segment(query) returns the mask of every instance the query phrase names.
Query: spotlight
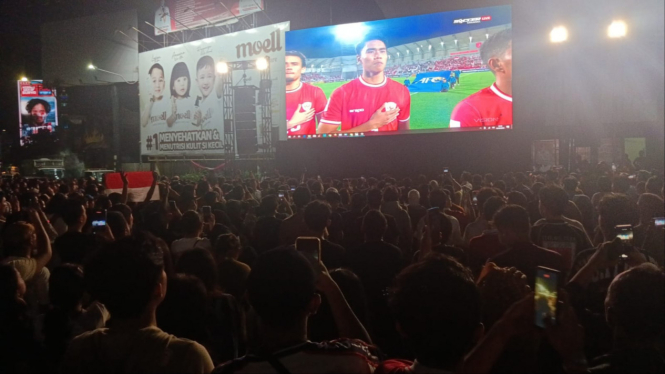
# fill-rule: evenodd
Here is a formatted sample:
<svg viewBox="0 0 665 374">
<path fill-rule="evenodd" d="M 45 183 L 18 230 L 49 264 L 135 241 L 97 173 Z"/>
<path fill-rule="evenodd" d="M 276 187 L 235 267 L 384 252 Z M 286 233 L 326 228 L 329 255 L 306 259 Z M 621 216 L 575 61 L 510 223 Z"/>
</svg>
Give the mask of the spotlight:
<svg viewBox="0 0 665 374">
<path fill-rule="evenodd" d="M 616 38 L 625 37 L 627 33 L 627 26 L 625 22 L 620 20 L 618 21 L 615 20 L 609 25 L 608 30 L 608 37 L 612 38 Z"/>
<path fill-rule="evenodd" d="M 563 26 L 556 26 L 558 27 L 554 27 L 550 33 L 550 41 L 554 43 L 558 43 L 566 41 L 568 38 L 568 33 L 567 29 Z"/>
<path fill-rule="evenodd" d="M 256 60 L 256 68 L 259 70 L 266 70 L 268 67 L 268 62 L 265 57 L 261 57 Z"/>
<path fill-rule="evenodd" d="M 96 68 L 93 64 L 89 64 L 87 68 L 90 70 L 95 70 Z"/>
<path fill-rule="evenodd" d="M 28 80 L 28 78 L 26 77 L 22 77 L 20 80 L 24 82 L 27 82 Z"/>
<path fill-rule="evenodd" d="M 216 69 L 217 73 L 221 74 L 225 74 L 228 73 L 229 69 L 228 68 L 228 64 L 224 62 L 218 62 L 216 65 Z"/>
<path fill-rule="evenodd" d="M 335 35 L 336 39 L 343 43 L 350 44 L 354 44 L 360 41 L 367 33 L 370 29 L 363 23 L 351 23 L 349 24 L 339 25 L 334 27 L 333 32 Z"/>
</svg>

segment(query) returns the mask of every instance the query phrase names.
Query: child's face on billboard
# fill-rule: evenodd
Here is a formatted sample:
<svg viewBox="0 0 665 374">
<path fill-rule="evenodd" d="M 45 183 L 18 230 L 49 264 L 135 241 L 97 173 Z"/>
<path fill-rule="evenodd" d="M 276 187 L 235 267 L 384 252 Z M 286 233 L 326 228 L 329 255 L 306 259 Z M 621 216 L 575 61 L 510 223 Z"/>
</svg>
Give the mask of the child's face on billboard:
<svg viewBox="0 0 665 374">
<path fill-rule="evenodd" d="M 184 97 L 187 92 L 189 78 L 184 76 L 176 79 L 174 83 L 174 87 L 173 88 L 177 95 L 181 97 Z"/>
<path fill-rule="evenodd" d="M 163 91 L 165 87 L 165 83 L 163 71 L 155 67 L 150 74 L 152 85 L 154 95 L 159 98 L 163 95 Z"/>
<path fill-rule="evenodd" d="M 206 66 L 197 71 L 197 75 L 196 80 L 202 95 L 205 98 L 211 93 L 214 88 L 215 81 L 215 77 L 214 68 L 211 66 Z"/>
</svg>

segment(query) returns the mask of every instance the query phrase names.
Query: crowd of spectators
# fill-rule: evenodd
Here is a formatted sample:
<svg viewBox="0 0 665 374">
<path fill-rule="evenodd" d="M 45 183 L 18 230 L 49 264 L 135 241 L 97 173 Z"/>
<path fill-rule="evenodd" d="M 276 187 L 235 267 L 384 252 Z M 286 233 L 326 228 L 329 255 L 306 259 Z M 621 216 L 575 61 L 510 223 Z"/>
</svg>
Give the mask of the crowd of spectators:
<svg viewBox="0 0 665 374">
<path fill-rule="evenodd" d="M 474 54 L 472 55 L 455 56 L 442 59 L 418 62 L 418 61 L 408 64 L 391 65 L 386 68 L 386 75 L 389 77 L 406 77 L 420 73 L 432 71 L 459 70 L 480 69 L 484 67 L 479 54 Z"/>
<path fill-rule="evenodd" d="M 554 170 L 542 174 L 510 173 L 499 176 L 462 173 L 457 180 L 450 174 L 397 179 L 390 176 L 338 180 L 330 177 L 287 177 L 276 173 L 258 178 L 251 174 L 221 177 L 211 173 L 195 183 L 156 174 L 145 199 L 136 202 L 123 172 L 123 193 L 106 193 L 103 182 L 92 179 L 6 179 L 0 186 L 0 353 L 0 372 L 229 373 L 436 373 L 562 372 L 575 373 L 663 372 L 664 228 L 653 219 L 664 215 L 662 174 L 641 170 L 632 175 L 601 168 L 581 172 Z M 545 316 L 545 329 L 534 325 L 534 287 L 538 266 L 560 273 L 555 314 Z M 321 246 L 318 260 L 294 245 L 300 237 L 317 238 Z M 632 224 L 633 240 L 617 238 L 616 226 Z M 106 225 L 91 224 L 105 216 Z"/>
</svg>

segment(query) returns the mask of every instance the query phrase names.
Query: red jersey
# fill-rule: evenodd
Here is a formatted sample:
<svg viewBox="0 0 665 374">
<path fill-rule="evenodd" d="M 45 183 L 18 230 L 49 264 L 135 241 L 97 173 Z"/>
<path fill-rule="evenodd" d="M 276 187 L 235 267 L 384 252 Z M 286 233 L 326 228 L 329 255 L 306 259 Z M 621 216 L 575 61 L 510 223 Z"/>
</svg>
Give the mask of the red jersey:
<svg viewBox="0 0 665 374">
<path fill-rule="evenodd" d="M 513 124 L 512 113 L 512 97 L 502 92 L 493 83 L 493 85 L 478 92 L 468 97 L 457 104 L 452 113 L 450 121 L 450 128 L 492 126 L 504 126 Z"/>
<path fill-rule="evenodd" d="M 322 89 L 318 87 L 305 83 L 301 82 L 298 88 L 286 91 L 286 116 L 288 121 L 292 118 L 298 106 L 301 105 L 301 112 L 305 112 L 311 108 L 315 108 L 315 117 L 324 111 L 326 104 L 326 98 Z M 305 123 L 295 126 L 288 130 L 288 135 L 303 135 L 316 134 L 316 118 Z"/>
<path fill-rule="evenodd" d="M 384 78 L 383 82 L 376 85 L 367 83 L 360 77 L 349 82 L 336 89 L 331 95 L 322 117 L 321 123 L 336 125 L 341 125 L 341 130 L 346 131 L 366 123 L 379 108 L 399 108 L 400 112 L 396 120 L 373 131 L 397 131 L 399 123 L 408 121 L 410 117 L 410 92 L 405 86 L 389 78 Z"/>
</svg>

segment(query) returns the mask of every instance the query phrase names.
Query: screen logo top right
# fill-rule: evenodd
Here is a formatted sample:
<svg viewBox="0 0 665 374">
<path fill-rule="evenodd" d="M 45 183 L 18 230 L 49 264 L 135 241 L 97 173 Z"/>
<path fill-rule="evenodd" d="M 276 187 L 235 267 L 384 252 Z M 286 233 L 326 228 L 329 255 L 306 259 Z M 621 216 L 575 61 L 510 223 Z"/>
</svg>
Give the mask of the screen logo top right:
<svg viewBox="0 0 665 374">
<path fill-rule="evenodd" d="M 358 23 L 291 31 L 286 33 L 286 107 L 288 139 L 332 138 L 349 137 L 342 134 L 361 134 L 369 136 L 416 133 L 513 129 L 512 100 L 512 26 L 510 6 L 498 6 Z"/>
</svg>

